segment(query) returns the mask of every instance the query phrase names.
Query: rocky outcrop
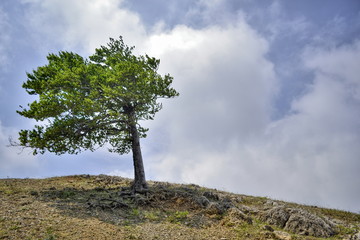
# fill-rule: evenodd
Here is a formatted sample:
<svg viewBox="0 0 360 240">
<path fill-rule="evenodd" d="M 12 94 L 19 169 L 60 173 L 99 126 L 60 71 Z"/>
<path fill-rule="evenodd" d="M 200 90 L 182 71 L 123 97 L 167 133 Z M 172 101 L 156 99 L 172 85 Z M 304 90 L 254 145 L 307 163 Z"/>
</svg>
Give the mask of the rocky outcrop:
<svg viewBox="0 0 360 240">
<path fill-rule="evenodd" d="M 350 236 L 344 240 L 360 240 L 360 232 L 359 232 L 355 234 Z"/>
<path fill-rule="evenodd" d="M 278 206 L 270 209 L 266 211 L 262 214 L 261 218 L 268 223 L 283 228 L 284 230 L 303 235 L 307 235 L 317 237 L 329 237 L 335 234 L 335 224 L 328 220 L 321 218 L 302 209 L 285 207 L 286 206 Z"/>
<path fill-rule="evenodd" d="M 237 208 L 234 204 L 234 200 L 227 196 L 222 196 L 214 192 L 206 191 L 196 200 L 197 204 L 204 208 L 206 213 L 212 215 L 221 215 L 225 214 L 226 215 L 222 221 L 222 225 L 233 226 L 245 222 L 252 225 L 252 218 L 247 214 L 250 212 L 250 208 L 240 205 L 239 204 Z M 238 202 L 240 200 L 234 199 Z"/>
</svg>

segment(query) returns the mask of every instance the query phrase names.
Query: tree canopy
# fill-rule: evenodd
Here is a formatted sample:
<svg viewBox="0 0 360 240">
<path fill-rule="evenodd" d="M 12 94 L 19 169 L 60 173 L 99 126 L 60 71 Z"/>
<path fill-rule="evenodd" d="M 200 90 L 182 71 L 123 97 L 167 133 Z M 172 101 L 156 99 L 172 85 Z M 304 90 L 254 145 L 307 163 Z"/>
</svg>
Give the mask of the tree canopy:
<svg viewBox="0 0 360 240">
<path fill-rule="evenodd" d="M 43 153 L 47 151 L 57 154 L 71 153 L 76 154 L 84 150 L 94 150 L 108 143 L 110 151 L 121 154 L 128 153 L 132 150 L 134 155 L 140 154 L 142 164 L 139 138 L 146 137 L 146 129 L 139 125 L 139 120 L 152 120 L 157 112 L 163 107 L 157 99 L 164 98 L 171 98 L 179 95 L 177 91 L 171 87 L 173 79 L 169 74 L 162 76 L 157 72 L 161 60 L 146 55 L 134 56 L 133 51 L 134 47 L 130 47 L 124 44 L 122 37 L 116 40 L 111 38 L 108 44 L 97 49 L 94 54 L 87 59 L 75 53 L 62 51 L 57 54 L 51 54 L 47 56 L 48 64 L 39 67 L 31 73 L 27 73 L 27 81 L 23 83 L 23 87 L 31 95 L 37 95 L 38 99 L 28 104 L 28 107 L 16 112 L 23 116 L 40 122 L 30 130 L 21 130 L 19 134 L 19 145 L 32 148 L 34 154 Z M 134 167 L 136 162 L 139 157 L 134 156 Z M 135 183 L 136 179 L 136 168 L 135 170 Z"/>
</svg>

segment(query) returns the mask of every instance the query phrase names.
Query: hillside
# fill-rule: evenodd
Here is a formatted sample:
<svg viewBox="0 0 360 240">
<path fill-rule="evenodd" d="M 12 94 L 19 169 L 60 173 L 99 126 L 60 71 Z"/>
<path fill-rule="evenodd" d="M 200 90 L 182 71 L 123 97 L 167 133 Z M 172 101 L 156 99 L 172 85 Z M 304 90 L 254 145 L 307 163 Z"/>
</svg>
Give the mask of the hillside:
<svg viewBox="0 0 360 240">
<path fill-rule="evenodd" d="M 347 239 L 351 240 L 360 239 L 360 214 L 283 202 L 260 197 L 256 197 L 234 194 L 205 188 L 195 185 L 185 185 L 156 182 L 149 182 L 150 189 L 148 193 L 132 195 L 128 188 L 132 180 L 120 177 L 81 175 L 43 179 L 0 179 L 0 239 L 39 239 L 43 240 L 64 239 L 214 239 L 220 240 L 235 239 Z"/>
</svg>

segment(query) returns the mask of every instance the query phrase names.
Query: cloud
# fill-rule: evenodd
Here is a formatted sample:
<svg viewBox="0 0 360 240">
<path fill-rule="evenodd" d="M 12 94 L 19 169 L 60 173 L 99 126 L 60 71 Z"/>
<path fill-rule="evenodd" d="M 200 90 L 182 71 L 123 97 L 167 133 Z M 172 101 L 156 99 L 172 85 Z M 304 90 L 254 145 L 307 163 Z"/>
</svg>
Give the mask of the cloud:
<svg viewBox="0 0 360 240">
<path fill-rule="evenodd" d="M 53 41 L 63 47 L 72 49 L 76 48 L 82 50 L 86 53 L 92 53 L 94 49 L 107 42 L 109 37 L 117 38 L 120 35 L 124 36 L 126 41 L 136 45 L 140 42 L 145 33 L 145 29 L 142 24 L 138 15 L 121 7 L 123 0 L 94 0 L 90 2 L 85 0 L 74 1 L 70 0 L 56 0 L 52 1 L 38 0 L 24 0 L 23 4 L 30 4 L 28 9 L 27 16 L 30 26 L 36 33 L 40 33 L 40 38 L 49 38 L 44 42 Z"/>
<path fill-rule="evenodd" d="M 9 23 L 8 16 L 0 6 L 0 32 L 2 33 L 0 36 L 0 70 L 4 70 L 3 69 L 7 64 L 8 57 L 7 56 L 7 49 L 9 46 L 10 41 L 9 30 Z"/>
<path fill-rule="evenodd" d="M 333 207 L 342 207 L 358 211 L 358 202 L 360 198 L 360 192 L 350 186 L 359 186 L 360 181 L 357 176 L 360 169 L 358 158 L 360 151 L 358 147 L 360 140 L 360 110 L 359 87 L 360 82 L 358 77 L 360 73 L 359 69 L 354 62 L 360 61 L 360 53 L 359 42 L 352 44 L 330 49 L 314 49 L 307 51 L 304 55 L 304 65 L 313 70 L 315 75 L 312 83 L 304 95 L 292 103 L 291 111 L 289 115 L 271 125 L 268 129 L 267 135 L 266 153 L 272 156 L 286 164 L 290 164 L 287 170 L 292 172 L 292 177 L 282 184 L 289 188 L 288 192 L 277 193 L 285 198 L 288 193 L 296 200 L 307 202 L 318 201 L 322 204 L 328 204 Z M 290 188 L 297 185 L 300 189 L 296 188 Z M 281 172 L 278 176 L 282 176 Z"/>
<path fill-rule="evenodd" d="M 119 176 L 127 178 L 134 178 L 134 172 L 132 170 L 128 169 L 126 170 L 114 170 L 110 172 L 106 173 L 106 175 L 115 176 Z"/>
<path fill-rule="evenodd" d="M 360 100 L 360 82 L 358 64 L 360 60 L 360 40 L 356 40 L 353 44 L 349 44 L 336 48 L 331 48 L 330 50 L 326 51 L 322 49 L 307 48 L 304 54 L 304 58 L 309 60 L 305 61 L 307 67 L 315 69 L 318 77 L 325 77 L 333 79 L 346 85 L 347 88 L 352 90 L 347 94 L 351 97 Z"/>
<path fill-rule="evenodd" d="M 259 36 L 244 21 L 235 26 L 224 28 L 210 27 L 206 29 L 195 30 L 181 25 L 171 31 L 152 37 L 150 44 L 154 54 L 158 53 L 163 63 L 163 70 L 174 74 L 176 87 L 181 92 L 181 97 L 165 107 L 156 121 L 160 125 L 154 132 L 165 128 L 168 136 L 166 151 L 152 157 L 151 170 L 158 172 L 157 178 L 161 180 L 191 182 L 238 192 L 259 195 L 265 195 L 287 200 L 357 211 L 360 192 L 350 187 L 359 185 L 360 181 L 357 176 L 360 166 L 358 161 L 360 136 L 359 68 L 355 65 L 360 61 L 360 50 L 359 43 L 331 49 L 314 49 L 305 52 L 303 60 L 305 67 L 314 72 L 313 81 L 304 93 L 293 102 L 287 115 L 276 121 L 271 120 L 273 103 L 272 99 L 277 93 L 277 82 L 272 63 L 265 58 L 268 48 L 267 42 Z"/>
<path fill-rule="evenodd" d="M 9 127 L 5 127 L 0 123 L 0 176 L 1 178 L 9 176 L 13 177 L 17 177 L 32 176 L 37 175 L 40 166 L 40 162 L 29 152 L 25 149 L 20 155 L 21 149 L 14 147 L 7 147 L 9 144 L 9 136 L 17 136 L 17 130 Z"/>
<path fill-rule="evenodd" d="M 255 128 L 261 128 L 270 112 L 271 99 L 276 89 L 276 81 L 272 64 L 263 57 L 268 47 L 266 41 L 258 36 L 245 22 L 240 22 L 234 26 L 222 28 L 216 26 L 198 30 L 183 26 L 178 26 L 170 32 L 154 35 L 150 38 L 148 48 L 151 55 L 158 56 L 161 60 L 161 72 L 169 72 L 175 77 L 174 86 L 181 92 L 181 97 L 170 104 L 176 109 L 171 112 L 175 119 L 181 119 L 177 124 L 187 125 L 187 127 L 194 126 L 205 135 L 209 135 L 210 127 L 202 123 L 216 124 L 220 123 L 217 128 L 227 129 L 226 123 L 242 123 L 233 125 L 244 126 L 244 131 L 250 132 Z M 252 116 L 257 116 L 258 121 L 253 120 Z M 196 111 L 200 114 L 193 115 Z M 249 130 L 246 126 L 251 126 Z"/>
<path fill-rule="evenodd" d="M 151 49 L 151 54 L 161 58 L 161 71 L 170 73 L 175 77 L 174 85 L 181 95 L 177 100 L 170 100 L 172 105 L 166 105 L 154 124 L 160 124 L 159 129 L 165 129 L 169 137 L 168 151 L 154 167 L 159 171 L 159 175 L 172 181 L 178 180 L 208 183 L 213 173 L 221 174 L 221 167 L 217 168 L 218 164 L 226 168 L 222 161 L 229 161 L 221 155 L 226 155 L 232 146 L 238 144 L 243 144 L 264 131 L 270 119 L 272 112 L 272 101 L 277 92 L 277 82 L 272 63 L 265 58 L 268 48 L 267 42 L 248 26 L 242 19 L 235 24 L 222 28 L 215 26 L 197 30 L 184 26 L 178 26 L 169 32 L 152 36 L 149 41 L 148 49 Z"/>
<path fill-rule="evenodd" d="M 246 16 L 247 20 L 253 24 L 264 35 L 271 44 L 278 44 L 278 40 L 290 39 L 295 43 L 305 39 L 309 37 L 310 32 L 312 24 L 304 15 L 298 12 L 292 12 L 288 11 L 285 7 L 286 3 L 282 1 L 276 0 L 269 2 L 265 3 L 265 7 L 259 8 L 259 3 L 253 3 L 254 5 L 247 11 L 240 12 L 240 14 Z M 292 46 L 290 46 L 282 46 L 288 48 Z"/>
</svg>

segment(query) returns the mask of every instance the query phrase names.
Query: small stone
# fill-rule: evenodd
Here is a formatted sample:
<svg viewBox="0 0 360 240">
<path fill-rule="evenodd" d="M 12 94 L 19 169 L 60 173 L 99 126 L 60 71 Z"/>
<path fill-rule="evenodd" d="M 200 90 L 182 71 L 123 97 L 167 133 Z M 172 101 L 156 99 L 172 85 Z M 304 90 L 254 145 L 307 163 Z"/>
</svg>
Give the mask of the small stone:
<svg viewBox="0 0 360 240">
<path fill-rule="evenodd" d="M 257 213 L 258 211 L 257 209 L 249 207 L 245 205 L 241 205 L 237 206 L 237 208 L 246 214 L 251 213 Z"/>
<path fill-rule="evenodd" d="M 32 191 L 31 190 L 30 195 L 37 197 L 39 196 L 39 193 L 36 191 Z"/>
<path fill-rule="evenodd" d="M 268 225 L 266 225 L 262 228 L 267 231 L 274 232 L 274 229 L 270 226 Z"/>
<path fill-rule="evenodd" d="M 279 231 L 274 231 L 275 236 L 279 239 L 282 240 L 291 240 L 292 238 L 290 234 L 285 232 Z"/>
</svg>

